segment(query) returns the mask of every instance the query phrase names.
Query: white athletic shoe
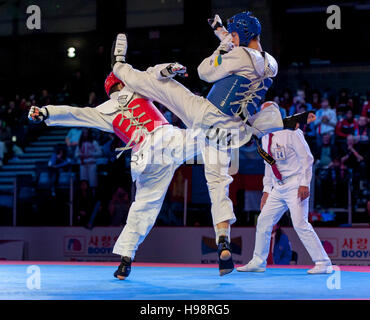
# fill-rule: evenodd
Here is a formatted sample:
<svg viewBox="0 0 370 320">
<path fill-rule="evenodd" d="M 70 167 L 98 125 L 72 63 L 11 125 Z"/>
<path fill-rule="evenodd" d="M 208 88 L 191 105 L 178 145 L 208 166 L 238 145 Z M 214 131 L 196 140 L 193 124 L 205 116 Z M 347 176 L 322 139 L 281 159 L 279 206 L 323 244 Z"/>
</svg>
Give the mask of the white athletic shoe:
<svg viewBox="0 0 370 320">
<path fill-rule="evenodd" d="M 314 267 L 314 268 L 308 270 L 307 273 L 310 274 L 329 274 L 333 272 L 333 268 L 331 262 L 317 262 Z"/>
<path fill-rule="evenodd" d="M 252 261 L 249 262 L 249 263 L 243 266 L 237 268 L 237 271 L 242 272 L 265 272 L 266 269 L 267 268 L 260 265 L 259 265 Z"/>
</svg>

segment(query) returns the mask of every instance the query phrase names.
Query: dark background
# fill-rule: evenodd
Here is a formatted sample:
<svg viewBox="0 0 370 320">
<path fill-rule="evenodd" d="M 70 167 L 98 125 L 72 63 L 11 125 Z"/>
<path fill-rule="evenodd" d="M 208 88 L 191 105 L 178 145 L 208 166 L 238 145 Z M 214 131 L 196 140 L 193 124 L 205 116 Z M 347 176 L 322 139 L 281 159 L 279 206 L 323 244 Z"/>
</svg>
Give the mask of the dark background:
<svg viewBox="0 0 370 320">
<path fill-rule="evenodd" d="M 293 69 L 297 71 L 307 68 L 314 68 L 314 74 L 320 74 L 320 68 L 312 64 L 312 59 L 330 61 L 330 66 L 369 65 L 368 55 L 370 47 L 368 36 L 370 30 L 369 1 L 337 1 L 336 4 L 341 6 L 341 30 L 330 30 L 325 26 L 328 15 L 325 10 L 331 1 L 221 1 L 201 0 L 162 1 L 165 3 L 173 2 L 181 7 L 183 17 L 179 24 L 131 28 L 126 25 L 128 15 L 133 14 L 127 11 L 129 0 L 93 1 L 96 8 L 71 21 L 66 18 L 74 12 L 63 11 L 63 7 L 72 1 L 19 1 L 0 1 L 0 9 L 12 5 L 11 15 L 1 14 L 0 27 L 9 29 L 6 35 L 0 36 L 0 90 L 8 96 L 21 91 L 35 92 L 47 85 L 50 90 L 61 88 L 76 70 L 81 70 L 86 81 L 100 88 L 106 74 L 109 70 L 109 53 L 112 41 L 117 32 L 124 31 L 128 33 L 129 41 L 128 58 L 130 63 L 139 69 L 161 62 L 178 61 L 188 66 L 190 76 L 185 83 L 189 87 L 204 85 L 197 77 L 196 68 L 203 58 L 209 55 L 218 44 L 205 19 L 218 12 L 224 21 L 231 15 L 245 9 L 251 9 L 262 22 L 262 47 L 278 60 L 281 72 Z M 26 16 L 25 9 L 30 4 L 40 5 L 42 16 L 42 30 L 27 31 L 25 23 Z M 43 14 L 45 6 L 59 6 L 59 11 L 48 17 Z M 92 30 L 84 32 L 74 32 L 87 20 L 93 25 Z M 70 45 L 76 47 L 76 59 L 67 58 L 67 49 Z M 52 22 L 57 19 L 67 21 L 65 26 L 53 27 Z M 154 0 L 148 2 L 160 9 L 162 2 Z M 80 0 L 72 2 L 77 6 L 83 6 L 87 1 Z M 107 67 L 102 69 L 98 59 L 104 59 Z M 104 55 L 97 54 L 99 46 L 104 46 Z M 348 82 L 354 76 L 353 71 L 348 70 Z M 276 86 L 282 86 L 281 81 L 276 81 Z M 285 80 L 283 72 L 278 75 Z M 171 9 L 166 14 L 171 15 Z"/>
</svg>

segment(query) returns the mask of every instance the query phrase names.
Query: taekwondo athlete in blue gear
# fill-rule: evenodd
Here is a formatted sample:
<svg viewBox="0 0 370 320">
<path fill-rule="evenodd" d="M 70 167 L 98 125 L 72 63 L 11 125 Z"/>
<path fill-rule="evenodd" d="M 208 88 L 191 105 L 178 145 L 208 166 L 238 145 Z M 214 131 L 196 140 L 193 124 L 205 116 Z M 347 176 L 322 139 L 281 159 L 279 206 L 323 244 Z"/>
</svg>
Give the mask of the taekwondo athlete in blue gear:
<svg viewBox="0 0 370 320">
<path fill-rule="evenodd" d="M 228 20 L 227 31 L 218 15 L 213 19 L 208 20 L 216 35 L 221 41 L 220 45 L 212 55 L 204 60 L 198 67 L 198 73 L 201 79 L 214 84 L 206 98 L 224 114 L 240 119 L 247 126 L 252 126 L 253 135 L 261 138 L 264 134 L 283 129 L 284 125 L 278 108 L 273 104 L 261 111 L 260 105 L 268 89 L 272 83 L 272 77 L 276 76 L 278 68 L 276 60 L 270 55 L 262 50 L 259 40 L 259 36 L 261 32 L 261 26 L 257 18 L 253 17 L 250 12 L 244 12 L 234 16 Z M 229 251 L 229 259 L 223 260 L 221 268 L 232 269 L 233 265 L 230 246 L 230 229 L 225 224 L 225 233 L 218 235 L 218 254 L 220 258 L 224 251 Z"/>
<path fill-rule="evenodd" d="M 254 136 L 261 138 L 264 134 L 283 129 L 296 129 L 296 123 L 307 123 L 308 113 L 294 115 L 283 120 L 277 111 L 278 107 L 274 104 L 264 110 L 260 110 L 260 105 L 273 82 L 272 78 L 276 76 L 278 69 L 278 65 L 275 59 L 262 49 L 260 42 L 261 25 L 256 17 L 249 12 L 242 12 L 228 19 L 227 31 L 219 16 L 208 20 L 216 35 L 221 41 L 220 45 L 211 56 L 203 60 L 198 69 L 199 76 L 203 80 L 214 84 L 206 98 L 224 114 L 231 116 L 239 116 L 243 122 L 252 127 Z"/>
<path fill-rule="evenodd" d="M 262 50 L 259 40 L 259 36 L 261 32 L 261 26 L 257 18 L 253 17 L 250 12 L 244 12 L 234 16 L 228 20 L 227 31 L 222 25 L 221 19 L 216 15 L 214 21 L 217 20 L 215 33 L 221 39 L 221 44 L 212 55 L 204 60 L 197 69 L 201 79 L 214 84 L 207 97 L 209 101 L 225 114 L 232 116 L 238 116 L 247 124 L 252 126 L 254 135 L 260 138 L 265 134 L 283 128 L 283 121 L 274 106 L 261 112 L 259 107 L 267 91 L 272 84 L 272 77 L 276 76 L 278 68 L 276 60 L 270 55 Z"/>
<path fill-rule="evenodd" d="M 207 97 L 208 101 L 219 110 L 220 118 L 226 115 L 235 120 L 239 119 L 256 139 L 259 153 L 271 165 L 275 160 L 262 149 L 258 141 L 265 134 L 286 128 L 293 130 L 297 128 L 297 123 L 308 123 L 308 113 L 293 116 L 282 120 L 278 105 L 274 103 L 267 103 L 263 109 L 259 107 L 264 98 L 266 93 L 272 83 L 272 78 L 276 76 L 278 69 L 278 65 L 275 59 L 269 54 L 263 51 L 260 42 L 261 25 L 256 17 L 249 12 L 244 12 L 236 15 L 228 20 L 227 31 L 222 24 L 221 18 L 217 15 L 212 19 L 208 20 L 216 35 L 221 41 L 219 46 L 210 57 L 204 59 L 198 68 L 198 73 L 201 79 L 214 84 Z M 233 265 L 230 247 L 230 224 L 224 223 L 224 227 L 218 226 L 217 235 L 219 262 L 220 270 L 233 270 Z M 222 127 L 222 120 L 209 129 L 216 131 L 208 136 L 217 137 L 219 130 L 218 125 Z M 241 139 L 242 144 L 247 143 L 251 136 Z"/>
<path fill-rule="evenodd" d="M 273 81 L 268 75 L 273 76 L 277 74 L 272 69 L 270 73 L 266 73 L 265 77 L 260 77 L 253 81 L 243 76 L 233 74 L 217 81 L 216 81 L 208 95 L 207 99 L 220 109 L 223 113 L 230 115 L 238 115 L 242 117 L 244 121 L 256 114 L 262 99 L 264 99 L 266 93 Z M 228 20 L 228 24 L 227 29 L 229 34 L 236 32 L 239 37 L 239 46 L 248 47 L 251 40 L 259 36 L 261 32 L 261 26 L 257 18 L 253 17 L 250 12 L 244 13 L 244 12 L 234 16 Z M 277 62 L 271 59 L 271 63 L 275 64 Z M 265 53 L 261 52 L 262 56 L 265 57 Z M 266 58 L 266 62 L 270 61 Z"/>
</svg>

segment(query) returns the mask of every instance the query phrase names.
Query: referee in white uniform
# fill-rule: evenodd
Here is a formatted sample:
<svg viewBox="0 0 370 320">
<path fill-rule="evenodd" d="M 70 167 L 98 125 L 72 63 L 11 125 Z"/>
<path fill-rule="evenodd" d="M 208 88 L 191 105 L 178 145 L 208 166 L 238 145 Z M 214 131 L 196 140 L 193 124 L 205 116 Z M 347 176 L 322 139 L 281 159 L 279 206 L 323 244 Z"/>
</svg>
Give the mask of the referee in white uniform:
<svg viewBox="0 0 370 320">
<path fill-rule="evenodd" d="M 285 130 L 279 131 L 265 135 L 262 139 L 263 148 L 277 161 L 272 167 L 265 162 L 265 175 L 263 181 L 264 187 L 261 202 L 261 212 L 257 221 L 255 248 L 252 260 L 247 264 L 236 269 L 239 271 L 250 272 L 264 272 L 266 268 L 266 261 L 269 253 L 271 234 L 273 226 L 278 222 L 286 210 L 290 210 L 293 226 L 299 237 L 312 259 L 315 263 L 315 267 L 307 271 L 311 274 L 332 273 L 332 264 L 317 235 L 308 221 L 309 199 L 310 192 L 309 188 L 312 176 L 312 165 L 314 159 L 306 142 L 302 131 L 299 129 L 294 131 L 290 130 Z"/>
</svg>

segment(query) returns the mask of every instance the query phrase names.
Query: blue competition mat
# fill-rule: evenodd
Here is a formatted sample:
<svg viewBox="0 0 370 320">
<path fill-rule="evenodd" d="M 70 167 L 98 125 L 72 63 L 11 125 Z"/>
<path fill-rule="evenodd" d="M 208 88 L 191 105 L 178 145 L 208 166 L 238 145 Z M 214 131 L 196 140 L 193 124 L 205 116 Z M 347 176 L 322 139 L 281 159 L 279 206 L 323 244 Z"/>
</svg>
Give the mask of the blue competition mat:
<svg viewBox="0 0 370 320">
<path fill-rule="evenodd" d="M 329 275 L 307 275 L 307 269 L 297 268 L 270 268 L 264 273 L 243 273 L 235 271 L 223 277 L 219 277 L 217 268 L 179 267 L 134 266 L 128 279 L 120 281 L 112 276 L 116 266 L 72 265 L 49 265 L 41 264 L 36 267 L 29 268 L 29 265 L 10 264 L 0 265 L 0 300 L 7 300 L 47 300 L 51 299 L 66 300 L 114 300 L 118 299 L 123 300 L 245 300 L 338 299 L 370 299 L 370 272 L 362 272 L 342 271 Z"/>
</svg>

